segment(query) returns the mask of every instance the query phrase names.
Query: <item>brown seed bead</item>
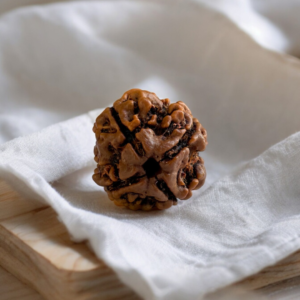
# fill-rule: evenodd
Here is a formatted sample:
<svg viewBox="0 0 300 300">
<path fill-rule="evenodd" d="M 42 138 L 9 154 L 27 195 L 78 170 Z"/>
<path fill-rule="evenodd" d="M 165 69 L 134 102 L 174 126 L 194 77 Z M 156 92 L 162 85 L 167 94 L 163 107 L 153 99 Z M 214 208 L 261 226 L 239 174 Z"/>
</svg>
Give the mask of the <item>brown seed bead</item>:
<svg viewBox="0 0 300 300">
<path fill-rule="evenodd" d="M 181 101 L 171 104 L 169 99 L 160 99 L 153 93 L 138 89 L 133 89 L 126 92 L 111 108 L 107 108 L 97 117 L 93 130 L 96 136 L 96 145 L 94 149 L 95 160 L 97 164 L 93 177 L 94 181 L 99 185 L 104 187 L 109 197 L 117 206 L 126 207 L 132 210 L 162 210 L 177 204 L 177 199 L 186 200 L 192 196 L 192 190 L 198 189 L 205 183 L 206 173 L 203 159 L 198 155 L 198 151 L 204 151 L 207 144 L 207 133 L 197 119 L 193 117 L 189 108 Z"/>
</svg>

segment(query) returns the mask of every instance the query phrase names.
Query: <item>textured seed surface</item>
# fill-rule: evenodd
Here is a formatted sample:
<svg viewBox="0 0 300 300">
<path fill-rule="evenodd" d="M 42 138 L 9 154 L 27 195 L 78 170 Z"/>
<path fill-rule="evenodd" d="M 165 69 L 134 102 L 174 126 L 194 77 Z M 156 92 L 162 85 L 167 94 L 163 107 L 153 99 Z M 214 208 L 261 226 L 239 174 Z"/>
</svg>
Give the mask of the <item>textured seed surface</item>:
<svg viewBox="0 0 300 300">
<path fill-rule="evenodd" d="M 93 128 L 96 138 L 96 144 L 94 151 L 97 167 L 94 172 L 93 179 L 97 184 L 104 187 L 110 199 L 118 206 L 126 207 L 132 210 L 146 210 L 165 209 L 177 204 L 177 199 L 186 200 L 192 196 L 192 190 L 199 189 L 204 183 L 206 176 L 206 172 L 203 159 L 198 155 L 198 151 L 204 151 L 207 144 L 207 135 L 206 131 L 184 103 L 180 101 L 171 105 L 169 99 L 159 99 L 154 93 L 137 89 L 132 89 L 123 94 L 121 98 L 114 103 L 113 107 L 105 109 L 97 118 Z"/>
</svg>

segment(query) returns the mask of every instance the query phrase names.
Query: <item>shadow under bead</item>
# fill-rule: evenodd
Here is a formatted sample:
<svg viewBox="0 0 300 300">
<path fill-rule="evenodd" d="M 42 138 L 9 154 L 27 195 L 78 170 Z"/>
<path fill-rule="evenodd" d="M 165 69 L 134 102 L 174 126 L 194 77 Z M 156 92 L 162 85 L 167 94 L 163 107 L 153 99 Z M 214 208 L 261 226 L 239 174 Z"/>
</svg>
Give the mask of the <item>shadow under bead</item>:
<svg viewBox="0 0 300 300">
<path fill-rule="evenodd" d="M 171 104 L 169 99 L 160 99 L 153 93 L 138 89 L 132 89 L 123 94 L 121 98 L 114 103 L 113 107 L 105 109 L 97 118 L 93 128 L 96 138 L 96 144 L 94 151 L 97 167 L 92 178 L 97 184 L 104 187 L 110 199 L 118 206 L 126 207 L 132 210 L 158 210 L 165 209 L 177 204 L 177 199 L 186 200 L 192 196 L 192 191 L 200 188 L 205 183 L 206 173 L 203 159 L 198 155 L 198 151 L 204 151 L 207 144 L 207 132 L 192 114 L 188 107 L 181 101 Z"/>
</svg>

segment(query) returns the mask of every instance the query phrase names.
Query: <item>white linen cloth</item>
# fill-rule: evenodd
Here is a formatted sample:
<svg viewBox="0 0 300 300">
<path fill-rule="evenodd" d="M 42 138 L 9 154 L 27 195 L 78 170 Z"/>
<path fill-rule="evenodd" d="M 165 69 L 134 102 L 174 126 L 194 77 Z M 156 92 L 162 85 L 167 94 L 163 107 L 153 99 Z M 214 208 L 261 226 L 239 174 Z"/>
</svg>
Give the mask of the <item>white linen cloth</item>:
<svg viewBox="0 0 300 300">
<path fill-rule="evenodd" d="M 268 50 L 259 45 L 261 36 L 270 49 L 297 54 L 299 42 L 292 39 L 299 7 L 296 1 L 285 1 L 292 6 L 291 26 L 283 27 L 272 18 L 275 5 L 266 11 L 267 0 L 259 8 L 265 17 L 254 10 L 258 3 L 246 1 L 232 10 L 228 1 L 218 1 L 212 4 L 201 1 L 91 1 L 25 7 L 0 15 L 0 140 L 0 176 L 18 187 L 19 183 L 25 184 L 34 196 L 50 203 L 75 240 L 88 240 L 96 254 L 115 270 L 122 281 L 146 299 L 198 299 L 209 292 L 237 281 L 274 263 L 300 248 L 300 132 L 299 108 L 300 104 L 300 64 L 298 59 Z M 208 175 L 205 187 L 195 192 L 192 198 L 166 211 L 145 213 L 128 211 L 114 206 L 101 188 L 92 181 L 94 136 L 92 132 L 93 122 L 100 109 L 37 131 L 41 128 L 84 112 L 109 105 L 133 86 L 156 92 L 161 97 L 169 97 L 172 102 L 185 101 L 208 132 L 209 145 L 203 154 Z M 259 24 L 265 24 L 257 36 L 250 31 L 255 18 Z M 235 19 L 239 11 L 254 17 Z"/>
</svg>

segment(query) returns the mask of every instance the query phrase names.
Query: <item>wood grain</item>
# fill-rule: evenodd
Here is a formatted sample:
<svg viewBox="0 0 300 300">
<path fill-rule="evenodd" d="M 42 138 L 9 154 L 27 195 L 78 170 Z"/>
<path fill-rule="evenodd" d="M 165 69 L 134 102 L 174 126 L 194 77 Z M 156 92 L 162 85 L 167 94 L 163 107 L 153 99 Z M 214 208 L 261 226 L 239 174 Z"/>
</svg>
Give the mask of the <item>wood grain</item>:
<svg viewBox="0 0 300 300">
<path fill-rule="evenodd" d="M 5 182 L 0 180 L 0 220 L 2 220 L 24 213 L 29 212 L 33 210 L 38 208 L 45 207 L 45 204 L 35 200 L 29 201 L 27 201 L 24 199 L 6 183 Z"/>
<path fill-rule="evenodd" d="M 38 208 L 35 203 L 28 212 L 23 203 L 28 202 L 11 190 L 5 183 L 0 184 L 3 189 L 0 193 L 0 211 L 2 212 L 0 220 L 0 264 L 19 279 L 39 292 L 47 299 L 55 300 L 82 299 L 140 299 L 130 289 L 122 284 L 114 272 L 95 256 L 84 243 L 73 243 L 70 238 L 63 224 L 59 222 L 55 213 L 51 208 L 42 206 Z M 3 207 L 9 210 L 9 213 L 3 213 Z M 9 195 L 13 197 L 12 201 Z"/>
<path fill-rule="evenodd" d="M 300 275 L 300 251 L 298 251 L 273 266 L 268 267 L 263 270 L 259 273 L 251 276 L 237 284 L 240 286 L 250 290 L 258 289 L 267 286 L 271 284 L 277 283 L 288 279 L 296 277 Z"/>
<path fill-rule="evenodd" d="M 272 284 L 269 285 L 260 289 L 259 290 L 260 294 L 264 295 L 268 295 L 269 299 L 276 300 L 293 300 L 300 299 L 300 276 L 297 277 L 293 278 L 292 278 Z"/>
<path fill-rule="evenodd" d="M 25 284 L 21 282 L 15 277 L 2 268 L 0 266 L 0 290 L 1 300 L 43 300 L 45 299 L 34 290 Z"/>
<path fill-rule="evenodd" d="M 84 243 L 75 243 L 71 241 L 66 229 L 63 224 L 58 221 L 56 214 L 51 208 L 42 203 L 22 198 L 19 194 L 14 191 L 5 183 L 0 181 L 0 264 L 7 270 L 27 285 L 29 295 L 32 288 L 40 293 L 46 299 L 56 300 L 125 299 L 131 300 L 140 299 L 132 290 L 122 284 L 114 272 L 95 256 Z M 251 290 L 258 289 L 281 281 L 300 276 L 300 250 L 274 266 L 268 267 L 258 274 L 252 276 L 234 285 L 244 289 Z M 36 294 L 37 300 L 42 298 Z M 20 287 L 15 289 L 16 294 Z"/>
</svg>

